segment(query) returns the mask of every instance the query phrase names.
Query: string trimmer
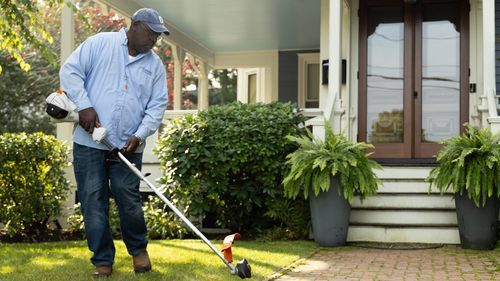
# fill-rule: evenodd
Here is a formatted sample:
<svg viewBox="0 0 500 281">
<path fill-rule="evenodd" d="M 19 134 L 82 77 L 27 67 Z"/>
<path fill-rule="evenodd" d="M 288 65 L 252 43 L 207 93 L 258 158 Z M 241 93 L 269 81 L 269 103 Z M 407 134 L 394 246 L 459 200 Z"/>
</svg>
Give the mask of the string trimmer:
<svg viewBox="0 0 500 281">
<path fill-rule="evenodd" d="M 238 262 L 236 266 L 232 264 L 233 260 L 231 247 L 234 239 L 240 237 L 240 234 L 236 233 L 225 237 L 221 251 L 224 253 L 224 257 L 213 245 L 185 216 L 182 212 L 175 207 L 163 194 L 156 186 L 152 184 L 140 170 L 123 155 L 123 151 L 112 145 L 106 138 L 107 131 L 104 127 L 95 128 L 92 137 L 95 142 L 103 144 L 109 149 L 111 154 L 115 155 L 141 180 L 150 188 L 196 235 L 202 239 L 205 243 L 224 263 L 231 271 L 231 274 L 236 275 L 243 279 L 251 277 L 251 266 L 245 258 Z M 69 99 L 63 91 L 59 91 L 49 95 L 46 100 L 47 104 L 47 113 L 59 122 L 78 122 L 78 116 L 74 111 L 76 107 Z"/>
</svg>

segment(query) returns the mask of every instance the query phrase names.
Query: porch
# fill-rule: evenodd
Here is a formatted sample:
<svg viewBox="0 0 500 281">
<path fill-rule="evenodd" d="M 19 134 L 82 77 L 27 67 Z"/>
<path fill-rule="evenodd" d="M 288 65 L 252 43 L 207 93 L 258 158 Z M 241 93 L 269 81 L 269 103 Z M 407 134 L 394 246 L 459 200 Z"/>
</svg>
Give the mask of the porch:
<svg viewBox="0 0 500 281">
<path fill-rule="evenodd" d="M 451 87 L 456 89 L 451 95 L 456 106 L 451 112 L 457 116 L 451 124 L 447 115 L 438 117 L 446 126 L 436 126 L 436 122 L 427 127 L 422 120 L 425 113 L 422 86 L 425 82 L 425 73 L 413 66 L 425 64 L 418 54 L 418 44 L 412 43 L 390 46 L 404 52 L 400 60 L 394 60 L 390 53 L 385 60 L 392 67 L 397 66 L 402 72 L 388 80 L 399 82 L 401 111 L 391 115 L 391 110 L 381 109 L 391 98 L 376 102 L 369 101 L 371 77 L 384 77 L 384 72 L 372 74 L 368 68 L 370 61 L 367 10 L 382 10 L 381 15 L 387 14 L 387 5 L 402 10 L 401 40 L 423 42 L 423 37 L 416 34 L 408 37 L 409 24 L 419 25 L 417 18 L 425 19 L 422 9 L 443 1 L 375 1 L 349 0 L 342 1 L 328 0 L 303 1 L 299 0 L 259 1 L 232 0 L 204 1 L 107 0 L 99 2 L 108 10 L 114 10 L 127 17 L 141 7 L 152 7 L 160 12 L 172 34 L 164 39 L 172 48 L 174 64 L 173 93 L 173 109 L 165 112 L 165 123 L 174 116 L 190 113 L 182 108 L 181 64 L 187 56 L 196 62 L 198 99 L 197 111 L 208 107 L 208 77 L 211 69 L 237 68 L 238 72 L 237 99 L 242 102 L 292 101 L 304 108 L 315 135 L 321 137 L 324 133 L 323 120 L 328 120 L 336 133 L 344 132 L 350 140 L 374 142 L 373 135 L 397 137 L 376 146 L 377 158 L 394 160 L 381 175 L 385 182 L 378 195 L 363 202 L 355 202 L 349 235 L 349 241 L 459 243 L 454 206 L 450 196 L 440 196 L 434 191 L 429 194 L 425 179 L 431 166 L 408 165 L 408 160 L 433 158 L 438 148 L 434 140 L 428 149 L 421 132 L 425 129 L 444 128 L 450 123 L 454 129 L 450 134 L 461 132 L 463 122 L 500 131 L 500 119 L 498 115 L 500 96 L 496 94 L 495 75 L 495 6 L 499 8 L 499 1 L 457 1 L 460 10 L 461 36 L 466 25 L 467 37 L 460 36 L 457 64 L 457 79 Z M 72 13 L 68 8 L 63 15 L 62 59 L 66 58 L 75 47 L 72 41 Z M 151 178 L 158 178 L 160 172 L 158 160 L 151 152 L 158 134 L 154 134 L 148 142 L 144 157 L 144 172 L 152 173 Z M 71 143 L 71 124 L 58 125 L 58 137 Z M 442 108 L 431 103 L 428 108 L 432 113 L 439 114 Z M 400 23 L 380 17 L 378 25 Z"/>
</svg>

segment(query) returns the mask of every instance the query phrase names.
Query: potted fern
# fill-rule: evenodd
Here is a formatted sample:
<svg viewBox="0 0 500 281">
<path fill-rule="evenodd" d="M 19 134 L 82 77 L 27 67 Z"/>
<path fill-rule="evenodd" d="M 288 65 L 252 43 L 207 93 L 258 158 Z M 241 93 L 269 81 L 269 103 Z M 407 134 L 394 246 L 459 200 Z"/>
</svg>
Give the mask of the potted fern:
<svg viewBox="0 0 500 281">
<path fill-rule="evenodd" d="M 460 239 L 462 247 L 473 249 L 494 249 L 497 239 L 497 221 L 499 213 L 500 183 L 500 133 L 494 134 L 487 128 L 479 129 L 466 124 L 466 132 L 461 135 L 443 141 L 444 147 L 437 155 L 438 166 L 432 170 L 428 178 L 431 187 L 436 186 L 441 193 L 448 192 L 454 193 Z"/>
<path fill-rule="evenodd" d="M 288 139 L 298 144 L 298 149 L 287 156 L 287 163 L 290 168 L 283 181 L 285 197 L 295 198 L 301 194 L 307 199 L 309 196 L 310 202 L 311 216 L 314 238 L 316 242 L 322 246 L 340 246 L 346 243 L 350 211 L 350 203 L 356 194 L 362 199 L 366 196 L 376 194 L 380 181 L 372 169 L 381 169 L 380 165 L 374 161 L 369 159 L 365 149 L 373 146 L 363 143 L 355 143 L 348 140 L 342 135 L 334 134 L 329 125 L 325 124 L 326 132 L 324 141 L 316 138 L 308 130 L 306 136 L 300 137 L 288 136 Z"/>
</svg>

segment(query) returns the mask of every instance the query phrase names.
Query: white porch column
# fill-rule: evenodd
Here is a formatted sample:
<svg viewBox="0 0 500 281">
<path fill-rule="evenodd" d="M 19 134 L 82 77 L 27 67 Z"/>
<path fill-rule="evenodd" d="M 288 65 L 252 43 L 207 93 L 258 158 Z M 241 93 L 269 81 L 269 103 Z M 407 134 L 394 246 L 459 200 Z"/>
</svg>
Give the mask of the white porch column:
<svg viewBox="0 0 500 281">
<path fill-rule="evenodd" d="M 341 118 L 334 115 L 335 108 L 340 107 L 340 105 L 335 103 L 340 102 L 341 80 L 341 63 L 342 41 L 342 23 L 343 15 L 342 11 L 343 7 L 343 1 L 339 0 L 329 0 L 329 40 L 328 38 L 329 46 L 329 71 L 328 75 L 329 79 L 327 104 L 325 109 L 326 117 L 332 121 L 333 129 L 335 133 L 341 133 Z"/>
<path fill-rule="evenodd" d="M 203 110 L 203 109 L 207 109 L 209 105 L 208 78 L 208 73 L 209 71 L 208 66 L 206 62 L 201 61 L 198 66 L 198 75 L 199 73 L 198 80 L 198 109 Z"/>
<path fill-rule="evenodd" d="M 332 126 L 335 133 L 341 133 L 341 121 L 340 116 L 335 116 L 335 109 L 340 108 L 340 104 L 341 78 L 342 31 L 342 18 L 343 0 L 321 0 L 321 24 L 320 31 L 321 35 L 320 42 L 320 64 L 324 60 L 328 59 L 328 85 L 320 85 L 320 107 L 323 111 L 324 115 L 308 121 L 308 124 L 313 125 L 313 134 L 319 138 L 324 138 L 324 128 L 322 128 L 325 118 L 329 121 Z M 325 75 L 320 67 L 320 76 Z"/>
<path fill-rule="evenodd" d="M 496 63 L 495 53 L 495 4 L 493 0 L 483 0 L 482 4 L 483 20 L 483 77 L 484 75 L 483 84 L 484 94 L 487 98 L 488 104 L 488 116 L 496 116 L 496 106 L 493 98 L 496 92 L 495 77 L 495 61 Z M 486 126 L 487 122 L 483 122 L 483 126 Z"/>
<path fill-rule="evenodd" d="M 172 47 L 174 62 L 174 106 L 174 110 L 181 110 L 181 105 L 182 101 L 181 97 L 182 89 L 182 71 L 183 63 L 185 56 L 185 50 L 177 46 L 173 45 Z"/>
<path fill-rule="evenodd" d="M 64 5 L 62 9 L 61 22 L 61 50 L 60 54 L 61 64 L 62 65 L 72 52 L 74 49 L 74 21 L 72 9 Z M 62 217 L 58 219 L 60 224 L 65 228 L 69 226 L 66 221 L 67 216 L 73 213 L 71 211 L 75 201 L 76 182 L 72 165 L 64 170 L 66 177 L 70 182 L 70 190 L 67 195 L 67 199 L 65 203 L 63 203 Z M 70 162 L 73 162 L 71 150 L 72 152 L 73 140 L 72 135 L 74 124 L 69 122 L 58 123 L 56 129 L 56 135 L 58 139 L 64 141 L 70 148 L 70 155 L 69 153 Z"/>
</svg>

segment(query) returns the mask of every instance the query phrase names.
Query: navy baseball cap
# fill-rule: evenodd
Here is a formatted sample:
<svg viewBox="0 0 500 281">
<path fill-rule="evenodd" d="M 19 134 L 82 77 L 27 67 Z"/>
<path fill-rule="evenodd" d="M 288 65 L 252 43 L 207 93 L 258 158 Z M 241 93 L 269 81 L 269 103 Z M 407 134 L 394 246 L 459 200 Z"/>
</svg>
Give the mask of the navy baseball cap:
<svg viewBox="0 0 500 281">
<path fill-rule="evenodd" d="M 132 15 L 132 21 L 145 23 L 152 31 L 169 35 L 170 31 L 165 27 L 163 19 L 156 10 L 149 8 L 142 8 L 138 10 Z"/>
</svg>

